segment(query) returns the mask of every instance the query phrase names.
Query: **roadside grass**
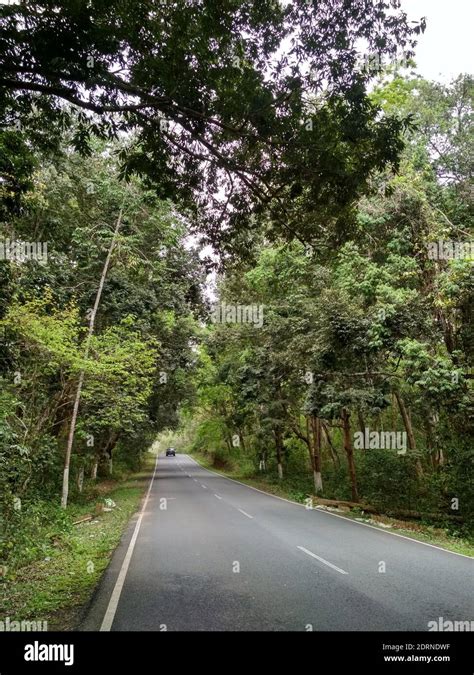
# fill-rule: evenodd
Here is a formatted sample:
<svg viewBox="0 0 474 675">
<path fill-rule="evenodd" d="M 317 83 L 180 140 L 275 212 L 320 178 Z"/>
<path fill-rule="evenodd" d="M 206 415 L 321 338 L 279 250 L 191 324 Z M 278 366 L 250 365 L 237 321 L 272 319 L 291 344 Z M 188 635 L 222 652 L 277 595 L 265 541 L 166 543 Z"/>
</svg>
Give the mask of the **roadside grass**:
<svg viewBox="0 0 474 675">
<path fill-rule="evenodd" d="M 451 534 L 447 529 L 422 521 L 414 521 L 402 520 L 385 515 L 368 514 L 359 509 L 347 509 L 342 510 L 321 506 L 315 506 L 318 510 L 327 511 L 344 517 L 371 525 L 381 530 L 403 535 L 415 540 L 441 547 L 453 552 L 469 556 L 474 558 L 474 542 L 464 537 Z M 311 495 L 303 489 L 299 489 L 291 482 L 282 481 L 278 484 L 276 478 L 270 477 L 250 476 L 235 465 L 229 465 L 225 467 L 214 465 L 211 457 L 196 453 L 189 453 L 201 466 L 228 477 L 273 495 L 285 498 L 298 503 L 304 504 Z"/>
<path fill-rule="evenodd" d="M 35 560 L 7 575 L 0 583 L 0 617 L 10 617 L 10 621 L 48 621 L 48 630 L 73 630 L 81 618 L 83 605 L 89 600 L 105 569 L 131 517 L 137 510 L 148 483 L 149 475 L 156 457 L 147 452 L 140 471 L 119 482 L 110 480 L 98 484 L 94 499 L 81 505 L 74 504 L 66 511 L 70 526 L 54 539 L 40 559 Z M 80 518 L 94 512 L 98 493 L 102 502 L 104 498 L 112 499 L 116 506 L 90 520 L 73 525 Z"/>
</svg>

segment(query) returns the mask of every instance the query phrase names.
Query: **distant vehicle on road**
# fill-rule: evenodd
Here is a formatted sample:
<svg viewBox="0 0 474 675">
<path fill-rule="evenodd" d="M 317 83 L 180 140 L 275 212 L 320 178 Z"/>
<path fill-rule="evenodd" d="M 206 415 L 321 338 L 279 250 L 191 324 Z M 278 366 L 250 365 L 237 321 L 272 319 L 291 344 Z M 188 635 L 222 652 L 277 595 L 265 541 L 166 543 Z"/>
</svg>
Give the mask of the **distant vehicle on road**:
<svg viewBox="0 0 474 675">
<path fill-rule="evenodd" d="M 175 448 L 169 447 L 166 451 L 166 456 L 176 456 L 176 453 Z"/>
</svg>

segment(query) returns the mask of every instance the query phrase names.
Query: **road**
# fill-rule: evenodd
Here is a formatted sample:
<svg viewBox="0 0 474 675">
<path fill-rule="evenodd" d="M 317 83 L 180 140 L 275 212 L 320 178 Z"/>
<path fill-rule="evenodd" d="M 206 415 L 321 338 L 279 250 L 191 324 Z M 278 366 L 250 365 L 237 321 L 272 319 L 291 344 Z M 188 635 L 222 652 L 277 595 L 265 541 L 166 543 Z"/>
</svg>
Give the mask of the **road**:
<svg viewBox="0 0 474 675">
<path fill-rule="evenodd" d="M 115 554 L 82 626 L 82 630 L 144 631 L 311 630 L 411 630 L 428 631 L 428 621 L 448 620 L 455 621 L 474 621 L 474 563 L 472 559 L 429 546 L 319 510 L 313 510 L 260 492 L 204 469 L 186 454 L 159 458 L 142 514 L 130 524 L 129 530 Z"/>
</svg>

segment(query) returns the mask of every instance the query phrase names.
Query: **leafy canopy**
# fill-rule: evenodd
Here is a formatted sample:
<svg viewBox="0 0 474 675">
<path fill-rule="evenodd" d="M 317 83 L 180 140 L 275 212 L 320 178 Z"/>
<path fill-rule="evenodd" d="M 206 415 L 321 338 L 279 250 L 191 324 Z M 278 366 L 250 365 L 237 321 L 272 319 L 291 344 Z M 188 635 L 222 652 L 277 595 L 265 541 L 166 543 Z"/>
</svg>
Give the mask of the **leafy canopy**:
<svg viewBox="0 0 474 675">
<path fill-rule="evenodd" d="M 88 153 L 90 136 L 114 137 L 121 133 L 133 133 L 135 144 L 122 158 L 129 169 L 144 173 L 159 186 L 161 196 L 179 193 L 183 196 L 199 195 L 205 209 L 198 209 L 204 229 L 212 239 L 227 242 L 237 231 L 251 227 L 250 216 L 256 204 L 274 203 L 273 228 L 292 237 L 307 235 L 308 226 L 292 213 L 291 202 L 299 197 L 312 212 L 316 201 L 319 218 L 338 218 L 363 189 L 369 172 L 397 159 L 400 120 L 378 119 L 377 109 L 366 95 L 366 83 L 374 73 L 358 64 L 360 50 L 390 59 L 402 50 L 411 57 L 416 35 L 424 29 L 424 23 L 411 25 L 397 0 L 335 0 L 279 2 L 275 0 L 181 0 L 137 2 L 133 0 L 29 1 L 1 6 L 2 24 L 0 35 L 0 111 L 5 120 L 23 133 L 34 135 L 35 143 L 50 146 L 56 132 L 69 128 L 74 147 Z"/>
</svg>

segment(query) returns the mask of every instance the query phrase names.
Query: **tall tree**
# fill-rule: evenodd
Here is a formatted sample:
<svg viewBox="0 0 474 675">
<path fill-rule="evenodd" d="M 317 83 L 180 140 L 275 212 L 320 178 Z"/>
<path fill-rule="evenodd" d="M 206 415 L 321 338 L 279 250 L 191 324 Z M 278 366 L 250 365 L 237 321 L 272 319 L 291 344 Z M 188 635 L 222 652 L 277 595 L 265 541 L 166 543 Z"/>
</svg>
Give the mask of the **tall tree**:
<svg viewBox="0 0 474 675">
<path fill-rule="evenodd" d="M 370 172 L 398 159 L 400 121 L 379 118 L 365 91 L 373 73 L 359 65 L 361 43 L 368 53 L 393 59 L 401 49 L 412 56 L 416 37 L 424 28 L 424 21 L 412 25 L 396 0 L 335 0 L 278 2 L 274 0 L 177 1 L 93 0 L 89 2 L 42 0 L 1 5 L 0 111 L 5 121 L 28 133 L 34 129 L 71 127 L 72 143 L 86 153 L 91 134 L 113 137 L 122 132 L 133 132 L 137 143 L 124 157 L 129 168 L 146 173 L 165 197 L 171 194 L 194 195 L 208 208 L 198 210 L 208 235 L 224 244 L 241 229 L 252 229 L 251 214 L 257 204 L 273 203 L 273 228 L 290 236 L 307 236 L 307 229 L 291 212 L 291 202 L 299 198 L 322 219 L 332 218 L 340 227 L 365 184 Z"/>
</svg>

